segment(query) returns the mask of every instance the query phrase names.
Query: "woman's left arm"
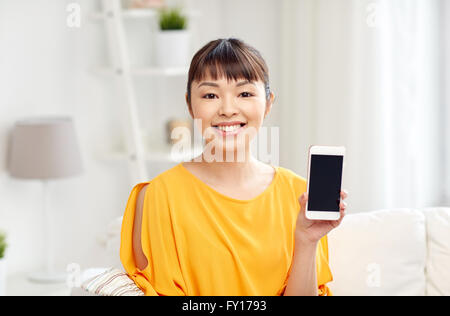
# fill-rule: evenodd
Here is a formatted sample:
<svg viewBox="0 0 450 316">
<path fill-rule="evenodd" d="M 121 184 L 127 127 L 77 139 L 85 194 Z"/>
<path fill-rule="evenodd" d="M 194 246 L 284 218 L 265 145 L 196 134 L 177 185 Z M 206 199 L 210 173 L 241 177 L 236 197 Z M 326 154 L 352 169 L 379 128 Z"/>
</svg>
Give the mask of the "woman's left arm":
<svg viewBox="0 0 450 316">
<path fill-rule="evenodd" d="M 345 215 L 346 203 L 342 201 L 348 195 L 346 190 L 341 191 L 340 214 L 339 220 L 331 221 L 316 221 L 307 219 L 305 215 L 305 206 L 308 199 L 307 193 L 304 193 L 299 200 L 301 208 L 297 220 L 295 234 L 295 247 L 293 260 L 290 274 L 284 294 L 286 296 L 317 296 L 318 294 L 316 264 L 316 256 L 317 246 L 321 238 L 328 234 L 332 229 L 338 227 Z"/>
</svg>

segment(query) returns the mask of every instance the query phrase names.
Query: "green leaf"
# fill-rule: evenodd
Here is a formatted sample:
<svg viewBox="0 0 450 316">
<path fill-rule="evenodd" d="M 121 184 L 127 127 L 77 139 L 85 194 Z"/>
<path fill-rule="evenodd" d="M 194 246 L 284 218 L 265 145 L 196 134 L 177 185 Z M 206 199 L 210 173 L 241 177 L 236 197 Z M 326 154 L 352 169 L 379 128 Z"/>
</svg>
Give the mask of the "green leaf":
<svg viewBox="0 0 450 316">
<path fill-rule="evenodd" d="M 2 259 L 4 257 L 6 248 L 7 248 L 6 238 L 6 234 L 0 232 L 0 259 Z"/>
<path fill-rule="evenodd" d="M 182 30 L 186 28 L 187 22 L 187 17 L 182 14 L 180 8 L 174 7 L 176 8 L 164 8 L 159 11 L 159 19 L 160 29 L 163 30 Z"/>
</svg>

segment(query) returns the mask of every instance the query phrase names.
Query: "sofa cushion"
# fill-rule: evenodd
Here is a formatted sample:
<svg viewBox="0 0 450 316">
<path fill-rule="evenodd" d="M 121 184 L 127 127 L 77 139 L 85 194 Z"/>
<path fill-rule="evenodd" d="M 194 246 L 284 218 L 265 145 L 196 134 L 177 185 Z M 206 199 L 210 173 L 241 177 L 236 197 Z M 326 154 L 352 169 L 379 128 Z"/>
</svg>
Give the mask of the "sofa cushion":
<svg viewBox="0 0 450 316">
<path fill-rule="evenodd" d="M 428 253 L 426 266 L 427 282 L 427 295 L 441 295 L 450 296 L 450 208 L 440 207 L 442 208 L 425 208 L 424 213 L 426 218 Z"/>
<path fill-rule="evenodd" d="M 408 209 L 393 209 L 347 215 L 339 227 L 329 233 L 329 247 L 330 265 L 334 280 L 329 284 L 330 288 L 335 295 L 425 295 L 426 283 L 425 275 L 426 255 L 426 243 L 425 216 L 421 211 Z"/>
<path fill-rule="evenodd" d="M 107 296 L 143 296 L 144 294 L 140 288 L 136 286 L 133 280 L 131 280 L 125 272 L 121 270 L 114 268 L 110 268 L 104 272 L 86 281 L 81 284 L 81 289 L 92 295 Z"/>
</svg>

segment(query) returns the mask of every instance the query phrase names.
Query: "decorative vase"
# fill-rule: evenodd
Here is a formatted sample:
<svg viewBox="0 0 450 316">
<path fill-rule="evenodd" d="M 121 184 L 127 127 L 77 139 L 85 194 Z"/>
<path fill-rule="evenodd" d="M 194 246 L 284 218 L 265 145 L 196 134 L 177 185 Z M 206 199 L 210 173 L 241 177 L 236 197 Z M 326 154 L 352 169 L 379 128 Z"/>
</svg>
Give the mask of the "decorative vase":
<svg viewBox="0 0 450 316">
<path fill-rule="evenodd" d="M 5 258 L 1 258 L 0 261 L 0 296 L 6 296 L 6 288 L 7 274 L 7 270 L 6 259 Z"/>
<path fill-rule="evenodd" d="M 165 4 L 165 0 L 122 0 L 123 2 L 123 7 L 126 8 L 132 9 L 137 8 L 160 8 L 164 6 Z"/>
<path fill-rule="evenodd" d="M 163 68 L 177 68 L 188 67 L 190 56 L 190 32 L 185 29 L 181 30 L 161 30 L 156 33 L 156 65 Z"/>
</svg>

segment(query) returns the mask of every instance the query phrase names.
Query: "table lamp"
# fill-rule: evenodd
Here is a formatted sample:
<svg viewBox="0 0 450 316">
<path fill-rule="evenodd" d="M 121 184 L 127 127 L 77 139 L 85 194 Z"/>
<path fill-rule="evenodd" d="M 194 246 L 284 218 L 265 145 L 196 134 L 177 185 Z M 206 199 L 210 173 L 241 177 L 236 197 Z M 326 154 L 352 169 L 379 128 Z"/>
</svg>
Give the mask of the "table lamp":
<svg viewBox="0 0 450 316">
<path fill-rule="evenodd" d="M 66 278 L 66 273 L 56 273 L 54 265 L 54 255 L 51 216 L 47 206 L 48 184 L 49 180 L 72 177 L 82 173 L 82 160 L 73 123 L 71 117 L 38 117 L 23 120 L 16 122 L 11 137 L 8 165 L 9 172 L 12 177 L 22 179 L 36 179 L 42 181 L 43 193 L 43 202 L 44 242 L 46 265 L 45 270 L 28 275 L 31 281 L 43 283 L 53 283 L 64 282 Z"/>
</svg>

